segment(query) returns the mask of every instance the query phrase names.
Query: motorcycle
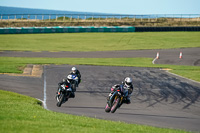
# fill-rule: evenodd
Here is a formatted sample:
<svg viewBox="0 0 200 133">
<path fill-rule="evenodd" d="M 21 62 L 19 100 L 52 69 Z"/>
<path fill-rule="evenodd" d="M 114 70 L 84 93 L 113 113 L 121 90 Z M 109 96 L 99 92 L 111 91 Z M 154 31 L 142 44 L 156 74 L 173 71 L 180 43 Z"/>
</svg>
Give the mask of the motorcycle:
<svg viewBox="0 0 200 133">
<path fill-rule="evenodd" d="M 72 78 L 72 80 L 70 81 L 72 88 L 74 91 L 75 93 L 77 86 L 78 88 L 78 76 L 74 74 L 71 74 Z"/>
<path fill-rule="evenodd" d="M 124 92 L 126 93 L 124 94 L 122 85 L 120 85 L 120 87 L 116 90 L 114 92 L 109 98 L 107 102 L 107 104 L 105 108 L 105 112 L 109 113 L 109 112 L 113 113 L 123 104 L 124 96 L 125 98 L 128 94 L 128 92 Z M 112 91 L 112 88 L 111 89 Z"/>
<path fill-rule="evenodd" d="M 57 96 L 56 94 L 57 106 L 60 107 L 61 107 L 62 104 L 66 102 L 69 98 L 72 92 L 72 89 L 68 86 L 64 84 L 63 85 L 59 85 L 58 92 Z"/>
</svg>

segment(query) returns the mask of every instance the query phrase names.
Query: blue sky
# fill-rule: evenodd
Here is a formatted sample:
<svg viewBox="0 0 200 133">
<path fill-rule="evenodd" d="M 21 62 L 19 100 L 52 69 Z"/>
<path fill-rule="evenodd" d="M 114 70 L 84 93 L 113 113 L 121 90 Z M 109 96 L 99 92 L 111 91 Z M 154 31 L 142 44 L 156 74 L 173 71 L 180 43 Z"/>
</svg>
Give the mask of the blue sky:
<svg viewBox="0 0 200 133">
<path fill-rule="evenodd" d="M 0 0 L 0 6 L 21 7 L 27 8 L 46 9 L 73 11 L 90 12 L 109 13 L 130 14 L 200 14 L 200 0 L 119 0 L 97 0 L 99 1 L 91 0 Z"/>
</svg>

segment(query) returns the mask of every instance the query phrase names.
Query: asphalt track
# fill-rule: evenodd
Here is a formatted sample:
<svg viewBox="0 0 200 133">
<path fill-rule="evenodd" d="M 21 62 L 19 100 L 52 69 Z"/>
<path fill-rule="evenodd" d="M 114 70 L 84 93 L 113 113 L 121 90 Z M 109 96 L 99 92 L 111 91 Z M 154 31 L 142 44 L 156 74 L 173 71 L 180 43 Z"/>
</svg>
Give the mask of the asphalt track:
<svg viewBox="0 0 200 133">
<path fill-rule="evenodd" d="M 117 51 L 106 51 L 86 52 L 64 52 L 66 51 L 60 52 L 50 52 L 44 51 L 40 52 L 22 51 L 0 51 L 0 56 L 5 57 L 39 57 L 58 58 L 129 58 L 142 57 L 155 58 L 157 54 L 158 53 L 159 53 L 159 57 L 160 59 L 156 61 L 156 63 L 161 64 L 183 65 L 200 66 L 200 47 L 196 48 L 192 48 L 174 49 L 170 49 L 162 50 L 164 49 L 152 50 L 137 50 Z M 180 53 L 181 51 L 182 53 L 182 59 L 179 59 Z"/>
<path fill-rule="evenodd" d="M 75 98 L 68 101 L 59 108 L 56 105 L 55 94 L 57 87 L 57 83 L 65 77 L 70 70 L 72 66 L 68 65 L 49 65 L 44 67 L 44 72 L 42 78 L 26 77 L 21 77 L 4 75 L 0 75 L 0 81 L 1 89 L 15 92 L 37 98 L 45 102 L 47 109 L 60 112 L 77 115 L 83 115 L 103 119 L 128 122 L 129 123 L 141 124 L 167 128 L 182 129 L 189 131 L 195 131 L 200 132 L 200 83 L 176 76 L 159 69 L 155 68 L 120 67 L 104 66 L 97 66 L 75 65 L 81 71 L 82 77 L 82 82 L 77 90 Z M 154 58 L 156 56 L 156 52 L 160 52 L 160 58 L 155 63 L 165 63 L 166 60 L 170 64 L 183 64 L 199 66 L 200 52 L 200 48 L 192 48 L 190 49 L 155 50 L 147 50 L 149 53 L 145 51 L 126 51 L 122 57 L 129 55 L 127 52 L 132 52 L 131 57 L 148 57 Z M 134 83 L 134 89 L 130 105 L 123 104 L 114 114 L 106 113 L 104 109 L 106 102 L 106 98 L 110 90 L 110 87 L 115 84 L 119 83 L 127 76 L 133 77 Z M 113 57 L 101 52 L 96 53 L 91 57 L 95 57 L 99 54 L 103 58 Z M 4 56 L 6 52 L 10 52 L 9 55 L 12 56 L 17 57 L 12 51 L 0 52 L 0 56 Z M 183 58 L 179 60 L 179 52 L 183 52 Z M 78 51 L 75 55 L 72 51 L 71 57 L 78 56 Z M 24 52 L 20 57 L 27 56 Z M 92 55 L 90 52 L 83 52 L 84 54 L 88 53 Z M 44 55 L 39 57 L 45 57 L 48 55 L 42 54 Z M 116 54 L 114 51 L 110 53 Z M 51 52 L 49 56 L 53 56 Z M 137 52 L 136 56 L 133 55 Z M 139 56 L 138 53 L 142 53 Z M 57 56 L 58 58 L 63 56 Z"/>
</svg>

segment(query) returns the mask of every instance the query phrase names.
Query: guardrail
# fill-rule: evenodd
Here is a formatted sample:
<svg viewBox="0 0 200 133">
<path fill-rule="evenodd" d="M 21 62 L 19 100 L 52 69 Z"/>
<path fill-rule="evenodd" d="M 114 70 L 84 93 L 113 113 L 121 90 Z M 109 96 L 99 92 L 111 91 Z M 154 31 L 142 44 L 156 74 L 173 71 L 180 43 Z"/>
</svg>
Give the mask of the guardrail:
<svg viewBox="0 0 200 133">
<path fill-rule="evenodd" d="M 83 14 L 1 14 L 0 17 L 0 22 L 4 22 L 8 23 L 10 22 L 19 23 L 23 23 L 28 22 L 33 23 L 37 22 L 38 23 L 46 23 L 50 22 L 57 23 L 62 23 L 59 25 L 66 26 L 79 26 L 77 25 L 85 26 L 101 26 L 105 25 L 110 26 L 114 26 L 112 25 L 119 26 L 123 25 L 132 26 L 200 26 L 200 14 L 162 14 L 142 15 L 105 15 L 99 14 L 101 15 Z M 0 27 L 6 27 L 1 25 L 0 25 Z M 92 23 L 96 23 L 96 24 L 90 24 Z M 46 26 L 50 26 L 52 25 L 48 25 Z M 43 26 L 45 25 L 40 24 Z M 65 24 L 68 23 L 70 24 Z M 99 24 L 97 25 L 98 22 Z M 37 25 L 32 25 L 35 26 Z"/>
<path fill-rule="evenodd" d="M 133 21 L 137 21 L 135 20 L 142 21 L 160 20 L 169 19 L 179 21 L 192 21 L 190 20 L 196 21 L 200 21 L 200 14 L 161 14 L 143 15 L 101 15 L 83 14 L 1 14 L 0 16 L 0 20 L 9 20 L 7 21 L 14 20 L 12 21 L 21 20 L 31 20 L 50 21 L 66 21 L 71 20 L 69 21 L 82 20 L 86 20 L 84 21 L 93 20 L 116 20 Z"/>
</svg>

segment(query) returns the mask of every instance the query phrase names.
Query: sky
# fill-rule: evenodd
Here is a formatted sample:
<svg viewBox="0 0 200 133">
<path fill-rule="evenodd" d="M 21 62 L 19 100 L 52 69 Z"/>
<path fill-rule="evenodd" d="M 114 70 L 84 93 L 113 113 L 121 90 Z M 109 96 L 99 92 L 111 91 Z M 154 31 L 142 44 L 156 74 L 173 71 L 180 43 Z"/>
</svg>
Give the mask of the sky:
<svg viewBox="0 0 200 133">
<path fill-rule="evenodd" d="M 29 8 L 40 9 L 45 9 L 71 11 L 90 12 L 103 13 L 107 13 L 128 14 L 200 14 L 200 0 L 97 0 L 99 1 L 91 0 L 0 0 L 0 6 L 17 7 Z"/>
</svg>

